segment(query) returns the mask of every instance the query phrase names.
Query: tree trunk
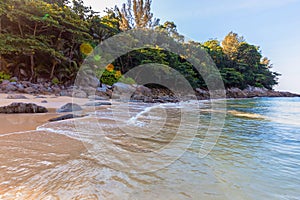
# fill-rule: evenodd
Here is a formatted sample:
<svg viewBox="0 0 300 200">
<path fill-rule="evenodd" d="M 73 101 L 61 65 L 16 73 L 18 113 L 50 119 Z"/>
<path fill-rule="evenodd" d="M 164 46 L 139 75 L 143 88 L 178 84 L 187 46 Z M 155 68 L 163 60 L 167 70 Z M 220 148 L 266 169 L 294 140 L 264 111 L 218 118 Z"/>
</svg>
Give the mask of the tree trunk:
<svg viewBox="0 0 300 200">
<path fill-rule="evenodd" d="M 30 81 L 32 81 L 34 77 L 35 73 L 34 75 L 34 64 L 35 66 L 34 61 L 34 54 L 31 54 L 30 57 L 31 73 L 31 76 Z"/>
<path fill-rule="evenodd" d="M 57 64 L 57 61 L 53 61 L 52 66 L 50 77 L 51 81 L 53 79 L 54 75 L 55 68 Z"/>
<path fill-rule="evenodd" d="M 36 36 L 37 28 L 38 24 L 36 23 L 35 22 L 34 34 L 33 32 L 34 38 Z"/>
<path fill-rule="evenodd" d="M 21 37 L 23 37 L 23 32 L 20 22 L 18 22 L 18 26 L 20 33 Z"/>
</svg>

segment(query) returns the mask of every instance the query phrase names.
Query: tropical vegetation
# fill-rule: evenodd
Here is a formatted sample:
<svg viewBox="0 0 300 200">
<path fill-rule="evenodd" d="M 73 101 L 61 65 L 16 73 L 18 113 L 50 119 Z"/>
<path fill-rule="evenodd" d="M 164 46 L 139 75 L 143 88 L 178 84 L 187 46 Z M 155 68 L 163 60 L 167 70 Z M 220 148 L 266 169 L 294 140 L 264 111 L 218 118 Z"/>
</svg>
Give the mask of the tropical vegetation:
<svg viewBox="0 0 300 200">
<path fill-rule="evenodd" d="M 16 77 L 20 80 L 27 80 L 36 82 L 42 79 L 55 83 L 72 84 L 81 65 L 86 57 L 92 53 L 94 48 L 107 39 L 119 33 L 134 29 L 148 29 L 155 30 L 168 35 L 175 41 L 183 45 L 204 50 L 209 54 L 220 72 L 226 87 L 235 87 L 244 88 L 248 86 L 264 87 L 270 89 L 277 84 L 279 74 L 271 70 L 272 65 L 269 59 L 263 56 L 259 47 L 248 43 L 244 38 L 235 33 L 231 32 L 221 41 L 214 39 L 202 43 L 195 41 L 187 41 L 178 31 L 174 22 L 168 21 L 160 24 L 160 20 L 155 18 L 151 12 L 151 0 L 129 0 L 120 8 L 107 9 L 103 14 L 93 11 L 91 7 L 85 6 L 82 0 L 27 0 L 0 0 L 0 81 L 5 78 Z M 146 48 L 132 51 L 120 57 L 104 69 L 100 69 L 97 73 L 101 82 L 111 85 L 121 79 L 126 80 L 122 75 L 136 66 L 149 63 L 159 63 L 170 67 L 180 72 L 190 83 L 195 88 L 199 87 L 206 88 L 205 82 L 193 65 L 181 56 L 159 47 L 155 48 Z M 168 71 L 154 71 L 153 76 L 167 76 Z M 102 55 L 96 55 L 94 60 L 100 60 Z M 135 81 L 127 79 L 127 83 Z"/>
</svg>

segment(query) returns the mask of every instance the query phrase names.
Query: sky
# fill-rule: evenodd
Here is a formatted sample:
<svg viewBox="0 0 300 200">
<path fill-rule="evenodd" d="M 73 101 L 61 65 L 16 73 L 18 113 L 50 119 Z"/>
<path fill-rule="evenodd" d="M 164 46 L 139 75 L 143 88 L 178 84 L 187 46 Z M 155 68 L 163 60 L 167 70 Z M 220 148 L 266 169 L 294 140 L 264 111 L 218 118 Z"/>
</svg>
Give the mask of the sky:
<svg viewBox="0 0 300 200">
<path fill-rule="evenodd" d="M 273 70 L 283 75 L 279 78 L 279 85 L 275 88 L 276 90 L 300 93 L 300 0 L 189 0 L 185 1 L 179 0 L 152 0 L 152 11 L 155 17 L 160 19 L 162 23 L 166 21 L 173 21 L 177 26 L 179 33 L 190 39 L 201 42 L 211 39 L 216 39 L 221 40 L 231 31 L 235 32 L 244 37 L 248 43 L 260 46 L 263 55 L 269 58 L 273 65 Z M 103 11 L 107 7 L 120 6 L 128 0 L 84 0 L 85 4 L 92 6 L 95 11 Z"/>
</svg>

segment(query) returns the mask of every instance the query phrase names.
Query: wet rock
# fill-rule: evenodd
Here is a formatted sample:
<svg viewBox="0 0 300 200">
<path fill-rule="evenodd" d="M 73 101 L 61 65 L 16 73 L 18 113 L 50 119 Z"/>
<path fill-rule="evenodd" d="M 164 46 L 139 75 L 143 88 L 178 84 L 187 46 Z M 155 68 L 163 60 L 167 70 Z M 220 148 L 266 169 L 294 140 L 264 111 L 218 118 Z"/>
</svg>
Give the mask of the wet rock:
<svg viewBox="0 0 300 200">
<path fill-rule="evenodd" d="M 4 113 L 8 114 L 15 113 L 44 113 L 48 112 L 48 111 L 45 107 L 39 106 L 35 104 L 31 103 L 13 103 L 7 106 L 1 107 L 0 108 L 0 113 Z"/>
<path fill-rule="evenodd" d="M 109 102 L 90 102 L 88 103 L 87 103 L 83 106 L 91 107 L 106 106 L 113 105 Z"/>
<path fill-rule="evenodd" d="M 80 111 L 82 110 L 81 106 L 80 106 L 77 104 L 71 103 L 69 103 L 63 106 L 59 109 L 56 111 L 60 113 L 65 112 L 69 112 Z"/>
<path fill-rule="evenodd" d="M 80 115 L 69 114 L 65 115 L 55 118 L 48 120 L 51 122 L 61 121 L 64 120 L 76 118 L 79 118 L 87 116 L 88 115 Z"/>
<path fill-rule="evenodd" d="M 94 100 L 107 100 L 110 98 L 107 96 L 100 96 L 96 95 L 92 95 L 87 97 L 89 98 L 87 99 Z"/>
<path fill-rule="evenodd" d="M 38 98 L 42 99 L 47 98 L 47 97 L 39 95 L 38 95 L 34 98 Z"/>
<path fill-rule="evenodd" d="M 28 99 L 26 96 L 18 94 L 15 95 L 11 94 L 12 95 L 8 95 L 7 98 L 8 99 Z"/>
</svg>

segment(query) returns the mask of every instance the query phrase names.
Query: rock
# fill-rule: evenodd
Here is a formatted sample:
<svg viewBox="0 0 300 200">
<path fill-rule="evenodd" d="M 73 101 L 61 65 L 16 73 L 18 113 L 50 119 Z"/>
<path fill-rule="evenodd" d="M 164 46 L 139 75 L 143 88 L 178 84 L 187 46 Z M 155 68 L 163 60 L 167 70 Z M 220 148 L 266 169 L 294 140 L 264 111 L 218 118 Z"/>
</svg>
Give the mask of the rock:
<svg viewBox="0 0 300 200">
<path fill-rule="evenodd" d="M 105 92 L 110 89 L 111 89 L 111 86 L 105 85 L 107 84 L 102 84 L 102 87 L 97 87 L 97 89 L 96 90 L 100 92 Z"/>
<path fill-rule="evenodd" d="M 5 91 L 9 92 L 10 91 L 16 91 L 18 88 L 13 84 L 7 84 L 5 88 Z"/>
<path fill-rule="evenodd" d="M 7 106 L 1 107 L 0 108 L 0 113 L 4 113 L 8 114 L 15 113 L 44 113 L 48 112 L 48 111 L 45 107 L 39 106 L 35 104 L 31 103 L 13 103 Z"/>
<path fill-rule="evenodd" d="M 7 99 L 29 99 L 23 95 L 16 94 L 18 95 L 9 95 L 8 94 Z"/>
<path fill-rule="evenodd" d="M 145 103 L 153 103 L 154 102 L 152 97 L 145 97 L 144 100 Z"/>
<path fill-rule="evenodd" d="M 136 101 L 151 102 L 153 101 L 152 97 L 153 95 L 151 89 L 148 88 L 142 85 L 139 85 L 137 86 L 135 91 L 131 97 L 131 100 Z M 151 100 L 150 98 L 151 96 Z"/>
<path fill-rule="evenodd" d="M 92 75 L 89 79 L 88 85 L 91 87 L 96 88 L 100 86 L 100 81 L 97 77 L 93 76 Z"/>
<path fill-rule="evenodd" d="M 31 87 L 28 87 L 24 89 L 24 92 L 28 94 L 31 94 L 35 92 L 35 89 Z"/>
<path fill-rule="evenodd" d="M 144 101 L 145 97 L 144 95 L 134 94 L 135 95 L 131 96 L 131 100 L 136 101 Z"/>
<path fill-rule="evenodd" d="M 42 99 L 47 98 L 47 97 L 39 95 L 38 95 L 34 98 L 38 98 Z"/>
<path fill-rule="evenodd" d="M 19 83 L 19 84 L 16 85 L 17 87 L 18 92 L 24 92 L 24 88 L 25 89 L 23 85 Z"/>
<path fill-rule="evenodd" d="M 40 77 L 38 79 L 37 77 L 37 82 L 40 83 L 44 83 L 48 81 L 48 79 Z"/>
<path fill-rule="evenodd" d="M 195 89 L 197 93 L 197 98 L 200 100 L 207 99 L 211 98 L 210 97 L 209 91 L 198 88 Z"/>
<path fill-rule="evenodd" d="M 247 94 L 245 92 L 238 88 L 229 88 L 226 90 L 226 94 L 227 98 L 246 98 L 247 96 Z"/>
<path fill-rule="evenodd" d="M 9 80 L 13 82 L 18 82 L 18 78 L 17 77 L 13 77 Z"/>
<path fill-rule="evenodd" d="M 100 86 L 100 82 L 98 78 L 93 74 L 85 74 L 83 75 L 81 74 L 77 76 L 76 85 L 77 85 L 81 87 L 92 87 L 96 89 L 96 88 Z"/>
<path fill-rule="evenodd" d="M 149 90 L 149 88 L 142 85 L 140 85 L 136 87 L 136 91 L 133 93 L 136 95 L 151 96 L 152 96 L 152 92 L 150 88 Z"/>
<path fill-rule="evenodd" d="M 87 96 L 89 96 L 95 95 L 96 90 L 97 89 L 92 87 L 88 86 L 90 87 L 79 88 L 87 94 Z"/>
<path fill-rule="evenodd" d="M 42 103 L 48 103 L 48 101 L 44 100 L 42 101 L 40 102 Z"/>
<path fill-rule="evenodd" d="M 72 95 L 73 97 L 80 98 L 87 98 L 87 93 L 83 91 L 79 90 L 74 90 L 73 94 Z"/>
<path fill-rule="evenodd" d="M 136 89 L 134 86 L 118 82 L 113 85 L 113 91 L 112 98 L 117 99 L 119 99 L 123 101 L 129 101 L 131 98 Z"/>
<path fill-rule="evenodd" d="M 63 90 L 60 92 L 60 96 L 67 96 L 72 97 L 73 92 L 70 90 Z M 84 96 L 84 98 L 85 98 L 85 97 Z"/>
<path fill-rule="evenodd" d="M 88 115 L 80 115 L 68 114 L 66 115 L 65 115 L 55 118 L 48 120 L 51 122 L 60 121 L 69 119 L 78 118 L 84 117 Z"/>
<path fill-rule="evenodd" d="M 63 106 L 59 109 L 56 111 L 60 113 L 65 112 L 69 112 L 80 111 L 83 109 L 77 104 L 69 103 Z"/>
<path fill-rule="evenodd" d="M 2 85 L 6 85 L 10 83 L 10 81 L 8 80 L 3 80 L 2 83 Z"/>
<path fill-rule="evenodd" d="M 100 96 L 96 95 L 92 95 L 87 97 L 89 98 L 87 99 L 94 100 L 109 100 L 109 97 L 107 96 Z"/>
<path fill-rule="evenodd" d="M 83 106 L 91 107 L 106 106 L 113 105 L 109 102 L 90 102 L 88 103 L 87 103 Z"/>
</svg>

